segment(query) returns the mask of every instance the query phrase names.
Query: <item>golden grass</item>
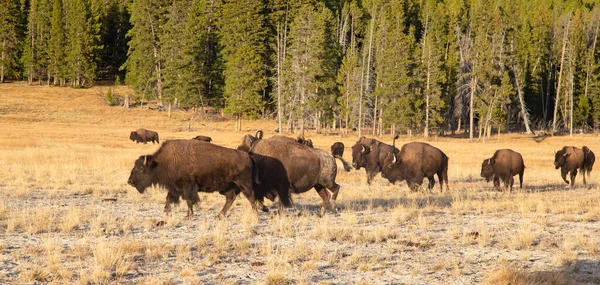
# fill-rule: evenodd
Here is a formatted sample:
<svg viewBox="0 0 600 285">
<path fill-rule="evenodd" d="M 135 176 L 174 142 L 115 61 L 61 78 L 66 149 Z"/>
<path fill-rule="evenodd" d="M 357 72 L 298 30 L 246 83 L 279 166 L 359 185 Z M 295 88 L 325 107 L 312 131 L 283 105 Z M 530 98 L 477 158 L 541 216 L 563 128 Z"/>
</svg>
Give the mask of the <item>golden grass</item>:
<svg viewBox="0 0 600 285">
<path fill-rule="evenodd" d="M 284 215 L 253 213 L 244 197 L 236 199 L 228 219 L 217 221 L 215 217 L 225 200 L 217 193 L 204 194 L 192 220 L 185 220 L 185 201 L 167 217 L 162 212 L 166 191 L 154 186 L 141 195 L 126 182 L 134 160 L 140 155 L 152 153 L 160 146 L 155 144 L 136 144 L 128 140 L 128 132 L 140 126 L 159 131 L 162 140 L 193 137 L 199 134 L 211 136 L 216 144 L 235 148 L 243 135 L 263 129 L 267 138 L 274 134 L 275 121 L 243 121 L 243 133 L 233 132 L 233 121 L 193 121 L 192 132 L 184 131 L 192 112 L 174 111 L 172 119 L 164 112 L 135 108 L 106 107 L 102 102 L 103 87 L 83 89 L 27 87 L 19 83 L 0 86 L 0 163 L 3 167 L 0 177 L 0 257 L 27 264 L 11 271 L 16 275 L 8 283 L 105 283 L 168 284 L 217 282 L 236 284 L 238 275 L 250 276 L 245 283 L 288 284 L 306 284 L 387 283 L 437 283 L 464 284 L 466 275 L 473 284 L 568 284 L 577 279 L 565 272 L 582 258 L 597 260 L 599 253 L 595 225 L 600 217 L 600 193 L 595 171 L 585 188 L 578 176 L 575 190 L 569 190 L 552 165 L 554 151 L 565 145 L 587 146 L 600 152 L 600 142 L 596 136 L 549 137 L 538 143 L 527 135 L 511 134 L 484 143 L 441 137 L 427 141 L 445 152 L 450 158 L 449 174 L 451 190 L 440 193 L 437 184 L 432 192 L 410 192 L 403 181 L 392 186 L 378 175 L 370 186 L 366 184 L 364 170 L 338 173 L 337 181 L 342 186 L 337 202 L 339 213 L 316 217 L 322 199 L 313 191 L 293 196 L 302 214 L 288 210 Z M 481 161 L 500 148 L 511 148 L 522 153 L 526 164 L 524 189 L 516 188 L 513 194 L 491 191 L 492 185 L 479 177 Z M 351 162 L 350 148 L 356 140 L 355 133 L 345 137 L 316 134 L 311 130 L 306 134 L 320 149 L 328 149 L 333 142 L 342 141 L 346 146 L 344 158 Z M 492 264 L 497 256 L 506 256 L 515 261 L 532 262 L 532 268 L 522 269 L 516 264 Z M 398 144 L 424 139 L 401 137 Z M 123 86 L 114 92 L 130 92 Z M 332 272 L 334 277 L 327 277 L 322 272 Z M 387 136 L 381 140 L 388 143 L 392 140 Z"/>
</svg>

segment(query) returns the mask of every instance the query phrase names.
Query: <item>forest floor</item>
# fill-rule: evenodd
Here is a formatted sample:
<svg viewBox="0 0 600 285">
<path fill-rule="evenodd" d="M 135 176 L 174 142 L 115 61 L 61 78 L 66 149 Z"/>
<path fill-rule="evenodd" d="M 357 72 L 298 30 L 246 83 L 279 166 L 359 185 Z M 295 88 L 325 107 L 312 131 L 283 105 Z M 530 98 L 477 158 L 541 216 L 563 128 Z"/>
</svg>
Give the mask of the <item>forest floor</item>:
<svg viewBox="0 0 600 285">
<path fill-rule="evenodd" d="M 440 192 L 437 184 L 432 192 L 410 192 L 405 183 L 390 184 L 378 175 L 371 185 L 367 185 L 364 170 L 339 171 L 337 181 L 341 186 L 337 204 L 339 211 L 319 218 L 320 198 L 314 191 L 293 196 L 298 210 L 286 210 L 282 216 L 269 213 L 253 214 L 246 199 L 239 196 L 226 219 L 217 221 L 216 216 L 226 199 L 217 194 L 203 194 L 193 219 L 185 220 L 185 203 L 167 217 L 162 211 L 166 193 L 161 188 L 152 188 L 142 195 L 126 183 L 135 158 L 158 150 L 159 144 L 136 144 L 129 140 L 129 132 L 141 126 L 159 132 L 161 140 L 209 135 L 216 144 L 236 148 L 244 134 L 264 130 L 266 138 L 275 134 L 276 123 L 272 121 L 243 121 L 243 132 L 233 132 L 234 121 L 205 120 L 188 112 L 174 110 L 170 119 L 167 112 L 146 108 L 108 107 L 105 100 L 106 86 L 83 89 L 28 86 L 22 83 L 0 84 L 0 247 L 0 284 L 42 283 L 113 284 L 549 284 L 600 284 L 600 181 L 593 172 L 585 187 L 579 174 L 575 189 L 569 189 L 553 166 L 554 151 L 565 145 L 586 146 L 600 154 L 600 142 L 597 134 L 572 137 L 535 137 L 518 134 L 503 134 L 485 142 L 472 142 L 460 138 L 438 137 L 429 139 L 400 137 L 398 145 L 413 141 L 425 141 L 443 150 L 449 157 L 450 191 Z M 526 166 L 523 189 L 516 188 L 512 194 L 494 191 L 479 175 L 481 162 L 500 148 L 510 148 L 523 154 Z M 306 137 L 312 139 L 316 147 L 327 150 L 334 141 L 345 143 L 345 159 L 351 161 L 351 147 L 357 139 L 356 134 L 327 136 L 309 131 Z M 131 93 L 126 87 L 117 87 L 112 92 L 120 96 Z M 392 143 L 388 135 L 382 141 Z"/>
</svg>

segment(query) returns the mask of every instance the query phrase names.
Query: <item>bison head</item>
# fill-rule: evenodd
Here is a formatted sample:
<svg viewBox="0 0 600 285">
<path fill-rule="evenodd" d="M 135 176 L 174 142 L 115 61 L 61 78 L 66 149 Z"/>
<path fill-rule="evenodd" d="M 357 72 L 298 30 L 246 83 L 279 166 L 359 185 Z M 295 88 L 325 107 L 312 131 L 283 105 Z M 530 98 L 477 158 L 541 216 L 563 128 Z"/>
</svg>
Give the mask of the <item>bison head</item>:
<svg viewBox="0 0 600 285">
<path fill-rule="evenodd" d="M 555 153 L 555 159 L 554 161 L 555 169 L 557 169 L 564 165 L 567 157 L 570 156 L 570 153 L 568 153 L 564 150 L 561 149 Z"/>
<path fill-rule="evenodd" d="M 495 159 L 493 158 L 488 158 L 490 159 L 485 159 L 482 164 L 481 171 L 481 177 L 486 178 L 486 181 L 489 182 L 493 177 L 493 173 L 494 171 L 493 166 L 495 163 Z"/>
<path fill-rule="evenodd" d="M 352 166 L 356 169 L 358 170 L 362 167 L 366 167 L 367 165 L 366 155 L 370 153 L 371 149 L 367 146 L 359 142 L 358 142 L 353 146 L 352 147 Z"/>
<path fill-rule="evenodd" d="M 391 183 L 395 183 L 396 181 L 401 180 L 400 177 L 400 172 L 399 167 L 402 161 L 402 159 L 397 157 L 397 155 L 390 151 L 384 160 L 384 162 L 383 166 L 381 170 L 381 176 L 386 179 Z"/>
<path fill-rule="evenodd" d="M 137 132 L 133 131 L 131 131 L 130 134 L 130 140 L 135 141 L 137 137 Z"/>
<path fill-rule="evenodd" d="M 135 162 L 133 169 L 132 169 L 128 180 L 128 184 L 136 188 L 138 192 L 143 193 L 145 189 L 153 184 L 153 180 L 152 179 L 153 175 L 152 173 L 158 164 L 153 159 L 153 155 L 145 155 L 139 157 Z"/>
</svg>

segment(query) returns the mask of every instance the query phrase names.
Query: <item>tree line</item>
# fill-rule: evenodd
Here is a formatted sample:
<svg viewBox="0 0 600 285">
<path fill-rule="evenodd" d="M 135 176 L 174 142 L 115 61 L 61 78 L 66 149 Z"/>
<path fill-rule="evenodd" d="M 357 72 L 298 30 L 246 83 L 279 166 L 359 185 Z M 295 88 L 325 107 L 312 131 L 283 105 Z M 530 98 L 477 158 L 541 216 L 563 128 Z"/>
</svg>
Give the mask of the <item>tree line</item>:
<svg viewBox="0 0 600 285">
<path fill-rule="evenodd" d="M 92 85 L 95 80 L 122 78 L 141 97 L 184 107 L 216 107 L 236 119 L 236 129 L 240 130 L 242 119 L 264 117 L 278 119 L 280 131 L 291 130 L 303 133 L 305 129 L 350 131 L 381 136 L 387 133 L 422 133 L 425 138 L 435 134 L 466 132 L 471 137 L 488 138 L 495 132 L 540 130 L 577 132 L 598 129 L 600 122 L 600 81 L 597 48 L 600 7 L 596 0 L 324 0 L 3 0 L 0 10 L 0 82 L 9 78 L 39 84 L 79 87 Z"/>
</svg>

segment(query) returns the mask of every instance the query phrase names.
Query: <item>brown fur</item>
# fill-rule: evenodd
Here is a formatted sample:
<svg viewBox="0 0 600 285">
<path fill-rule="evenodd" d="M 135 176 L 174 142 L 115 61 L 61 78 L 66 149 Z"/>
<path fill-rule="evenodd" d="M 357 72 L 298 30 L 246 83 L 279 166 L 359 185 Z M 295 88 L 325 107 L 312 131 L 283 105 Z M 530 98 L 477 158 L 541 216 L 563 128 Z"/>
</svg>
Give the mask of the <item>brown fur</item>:
<svg viewBox="0 0 600 285">
<path fill-rule="evenodd" d="M 384 165 L 384 162 L 389 153 L 397 153 L 399 149 L 374 139 L 370 139 L 363 136 L 356 143 L 352 148 L 352 166 L 358 170 L 363 167 L 365 168 L 367 175 L 367 184 L 370 184 L 377 173 L 381 172 Z"/>
<path fill-rule="evenodd" d="M 262 130 L 258 130 L 255 136 L 254 136 L 247 134 L 243 137 L 241 142 L 237 149 L 243 151 L 248 152 L 253 145 L 255 143 L 263 138 L 263 134 Z"/>
<path fill-rule="evenodd" d="M 226 197 L 226 202 L 218 217 L 225 217 L 237 194 L 241 192 L 247 197 L 254 210 L 256 206 L 253 190 L 253 178 L 255 174 L 254 163 L 247 153 L 196 140 L 168 140 L 154 154 L 141 156 L 136 160 L 127 183 L 132 185 L 141 193 L 152 185 L 163 185 L 168 191 L 167 199 L 164 210 L 169 213 L 171 204 L 178 202 L 180 197 L 187 201 L 188 207 L 188 218 L 193 216 L 193 205 L 199 202 L 198 192 L 218 192 Z"/>
<path fill-rule="evenodd" d="M 431 190 L 435 184 L 434 175 L 437 174 L 440 185 L 440 192 L 443 192 L 444 181 L 446 184 L 446 189 L 449 190 L 447 173 L 448 167 L 448 157 L 440 150 L 426 143 L 418 142 L 413 142 L 403 145 L 398 154 L 389 152 L 384 162 L 384 166 L 382 170 L 382 177 L 386 178 L 392 183 L 399 181 L 406 180 L 409 187 L 413 191 L 420 187 L 425 176 L 429 181 L 428 189 Z"/>
<path fill-rule="evenodd" d="M 207 136 L 200 135 L 193 138 L 193 139 L 201 141 L 210 142 L 212 142 L 212 138 Z"/>
<path fill-rule="evenodd" d="M 586 185 L 586 174 L 590 175 L 595 159 L 594 153 L 587 147 L 584 145 L 583 150 L 573 146 L 565 146 L 555 153 L 555 157 L 554 164 L 556 169 L 561 168 L 561 177 L 572 189 L 574 186 L 574 181 L 578 171 L 578 169 L 582 169 L 583 184 Z M 570 175 L 570 182 L 565 178 L 568 172 Z"/>
<path fill-rule="evenodd" d="M 511 193 L 512 191 L 514 180 L 513 176 L 518 174 L 519 176 L 520 188 L 522 188 L 523 182 L 523 177 L 525 166 L 521 154 L 509 149 L 502 149 L 496 151 L 492 157 L 484 160 L 482 164 L 481 173 L 481 177 L 485 177 L 488 182 L 493 180 L 494 187 L 498 189 L 501 179 L 504 183 L 506 189 L 507 187 Z"/>
<path fill-rule="evenodd" d="M 139 143 L 141 142 L 145 144 L 149 141 L 152 141 L 152 143 L 160 143 L 159 141 L 159 137 L 157 132 L 141 128 L 134 131 L 133 130 L 130 134 L 130 140 L 137 142 L 135 143 Z"/>
<path fill-rule="evenodd" d="M 321 211 L 321 215 L 325 214 L 326 207 L 329 205 L 332 211 L 336 212 L 335 203 L 340 187 L 335 181 L 337 173 L 337 168 L 334 157 L 327 152 L 319 149 L 315 149 L 298 143 L 294 139 L 289 140 L 281 137 L 275 137 L 256 142 L 250 151 L 251 155 L 256 154 L 273 159 L 280 162 L 285 170 L 277 172 L 288 177 L 274 177 L 275 175 L 261 175 L 262 171 L 261 167 L 266 167 L 259 158 L 255 158 L 259 169 L 259 180 L 264 183 L 261 187 L 274 187 L 268 184 L 266 179 L 288 181 L 289 185 L 288 193 L 302 193 L 308 191 L 314 187 L 321 197 L 323 201 Z M 282 185 L 286 183 L 278 183 Z M 331 190 L 332 194 L 327 189 Z"/>
</svg>

